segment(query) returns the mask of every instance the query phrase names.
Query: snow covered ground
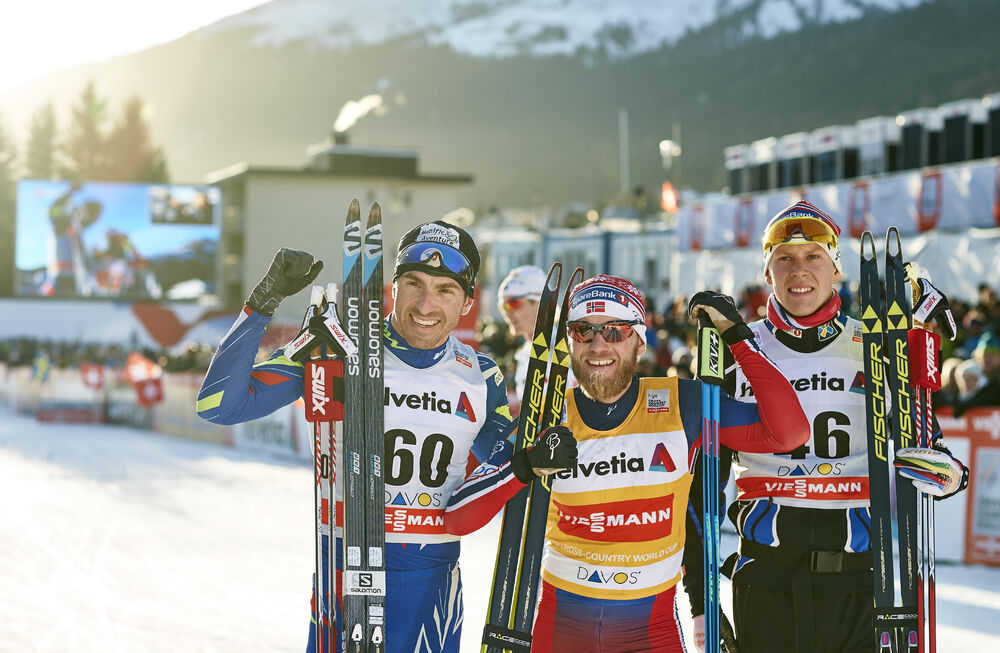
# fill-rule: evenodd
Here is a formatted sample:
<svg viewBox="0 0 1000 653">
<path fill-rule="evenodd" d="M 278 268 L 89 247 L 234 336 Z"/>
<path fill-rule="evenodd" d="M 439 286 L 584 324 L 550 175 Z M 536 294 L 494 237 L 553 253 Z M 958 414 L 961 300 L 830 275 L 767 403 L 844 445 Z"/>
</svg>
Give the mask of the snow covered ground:
<svg viewBox="0 0 1000 653">
<path fill-rule="evenodd" d="M 44 425 L 0 407 L 0 653 L 25 653 L 72 650 L 76 653 L 196 653 L 302 651 L 307 637 L 310 583 L 313 564 L 311 471 L 309 466 L 121 427 Z M 1000 569 L 975 566 L 945 565 L 938 566 L 939 651 L 968 653 L 1000 650 Z M 477 651 L 493 567 L 498 526 L 498 520 L 464 541 L 462 558 L 466 605 L 463 651 Z M 689 633 L 686 604 L 679 608 Z"/>
</svg>

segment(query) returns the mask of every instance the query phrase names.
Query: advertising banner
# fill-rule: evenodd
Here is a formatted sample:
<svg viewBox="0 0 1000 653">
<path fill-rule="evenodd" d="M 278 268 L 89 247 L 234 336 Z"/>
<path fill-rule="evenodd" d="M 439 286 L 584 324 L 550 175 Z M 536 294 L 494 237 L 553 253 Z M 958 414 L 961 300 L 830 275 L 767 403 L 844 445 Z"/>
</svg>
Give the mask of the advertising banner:
<svg viewBox="0 0 1000 653">
<path fill-rule="evenodd" d="M 967 511 L 964 561 L 968 563 L 976 563 L 1000 566 L 1000 408 L 981 408 L 971 409 L 958 418 L 952 417 L 950 409 L 936 411 L 946 441 L 952 438 L 968 438 L 970 445 L 970 455 L 966 463 L 970 469 L 969 486 L 966 492 Z"/>
</svg>

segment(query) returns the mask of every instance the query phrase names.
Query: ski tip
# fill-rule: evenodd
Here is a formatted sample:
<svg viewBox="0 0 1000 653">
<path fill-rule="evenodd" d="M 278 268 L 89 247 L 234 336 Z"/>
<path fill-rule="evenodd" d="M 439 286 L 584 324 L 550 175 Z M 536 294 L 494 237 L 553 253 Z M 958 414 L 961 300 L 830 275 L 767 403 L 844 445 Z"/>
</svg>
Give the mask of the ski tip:
<svg viewBox="0 0 1000 653">
<path fill-rule="evenodd" d="M 560 285 L 561 280 L 562 266 L 560 262 L 554 262 L 550 268 L 549 272 L 546 279 L 546 287 L 552 292 L 556 292 Z"/>
<path fill-rule="evenodd" d="M 898 229 L 894 226 L 890 226 L 887 231 L 886 238 L 886 257 L 895 257 L 901 254 L 901 244 Z"/>
<path fill-rule="evenodd" d="M 875 242 L 873 234 L 869 231 L 865 231 L 861 237 L 861 251 L 860 255 L 862 260 L 871 260 L 875 258 Z"/>
<path fill-rule="evenodd" d="M 380 206 L 378 202 L 373 202 L 370 207 L 369 212 L 369 222 L 381 222 L 381 210 Z"/>
<path fill-rule="evenodd" d="M 348 222 L 360 221 L 360 203 L 358 199 L 352 199 L 348 211 Z"/>
</svg>

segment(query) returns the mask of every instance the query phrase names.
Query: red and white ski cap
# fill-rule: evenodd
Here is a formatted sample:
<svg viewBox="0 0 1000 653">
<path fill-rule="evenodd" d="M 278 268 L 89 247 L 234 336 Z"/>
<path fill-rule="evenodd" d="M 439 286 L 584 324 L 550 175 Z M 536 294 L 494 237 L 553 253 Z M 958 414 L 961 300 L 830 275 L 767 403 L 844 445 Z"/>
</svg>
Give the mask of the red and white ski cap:
<svg viewBox="0 0 1000 653">
<path fill-rule="evenodd" d="M 568 321 L 574 321 L 593 316 L 607 316 L 615 319 L 639 322 L 632 327 L 645 344 L 646 340 L 645 311 L 643 297 L 636 286 L 624 278 L 601 274 L 584 281 L 572 289 L 569 304 Z"/>
</svg>

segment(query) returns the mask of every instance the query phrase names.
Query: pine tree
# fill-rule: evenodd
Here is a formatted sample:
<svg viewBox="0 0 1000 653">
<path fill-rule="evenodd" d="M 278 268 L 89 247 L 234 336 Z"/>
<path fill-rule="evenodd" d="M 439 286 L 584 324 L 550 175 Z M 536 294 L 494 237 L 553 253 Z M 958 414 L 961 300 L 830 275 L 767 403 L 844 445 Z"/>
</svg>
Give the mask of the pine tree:
<svg viewBox="0 0 1000 653">
<path fill-rule="evenodd" d="M 16 185 L 18 173 L 17 166 L 17 150 L 16 145 L 7 130 L 2 116 L 0 116 L 0 221 L 13 216 L 16 196 Z"/>
<path fill-rule="evenodd" d="M 77 104 L 73 107 L 67 140 L 63 148 L 68 164 L 62 176 L 81 182 L 109 180 L 110 164 L 107 149 L 107 139 L 104 132 L 107 118 L 107 102 L 97 94 L 94 82 L 90 80 L 80 96 Z"/>
<path fill-rule="evenodd" d="M 36 110 L 32 117 L 28 141 L 24 155 L 24 164 L 26 177 L 34 179 L 52 179 L 56 176 L 57 126 L 55 111 L 51 102 L 47 102 Z"/>
<path fill-rule="evenodd" d="M 144 115 L 146 105 L 142 99 L 134 95 L 126 102 L 121 114 L 108 140 L 108 153 L 111 164 L 111 176 L 114 180 L 154 183 L 168 181 L 168 177 L 165 157 L 161 149 L 154 147 L 151 140 L 149 126 Z"/>
<path fill-rule="evenodd" d="M 9 274 L 12 267 L 10 263 L 13 259 L 14 226 L 16 199 L 17 161 L 17 148 L 5 126 L 3 118 L 0 115 L 0 261 L 7 261 L 7 270 L 0 270 L 0 294 L 7 294 L 11 292 L 12 282 Z"/>
</svg>

